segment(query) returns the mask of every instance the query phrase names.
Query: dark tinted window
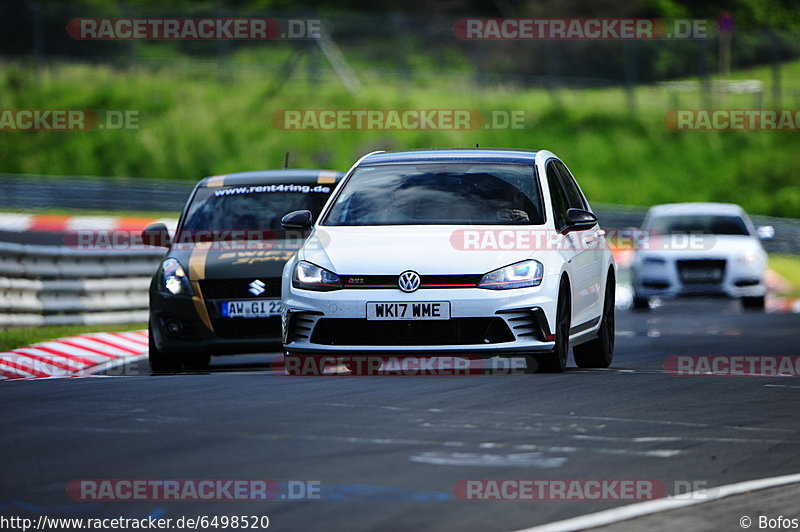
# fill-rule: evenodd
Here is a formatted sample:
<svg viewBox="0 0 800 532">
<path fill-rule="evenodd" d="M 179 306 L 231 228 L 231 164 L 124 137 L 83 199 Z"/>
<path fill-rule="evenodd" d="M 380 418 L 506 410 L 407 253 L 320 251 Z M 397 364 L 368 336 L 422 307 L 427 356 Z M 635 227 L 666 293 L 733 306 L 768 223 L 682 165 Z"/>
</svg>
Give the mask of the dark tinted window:
<svg viewBox="0 0 800 532">
<path fill-rule="evenodd" d="M 333 185 L 300 185 L 288 184 L 279 184 L 210 188 L 199 188 L 196 193 L 188 210 L 181 230 L 190 231 L 265 230 L 277 232 L 282 231 L 280 220 L 286 213 L 296 210 L 309 209 L 316 218 L 330 195 Z"/>
<path fill-rule="evenodd" d="M 362 226 L 367 225 L 414 225 L 543 224 L 543 215 L 533 166 L 510 164 L 427 163 L 361 167 L 347 181 L 336 202 L 324 221 L 324 225 Z"/>
<path fill-rule="evenodd" d="M 587 205 L 573 177 L 565 166 L 561 161 L 554 161 L 555 164 L 560 174 L 562 183 L 564 187 L 568 202 L 570 208 L 586 209 Z"/>
<path fill-rule="evenodd" d="M 656 217 L 650 220 L 649 229 L 657 233 L 665 234 L 686 233 L 720 235 L 748 235 L 749 231 L 745 222 L 741 217 L 732 215 L 689 215 L 685 216 L 670 216 Z"/>
<path fill-rule="evenodd" d="M 554 225 L 556 229 L 562 229 L 566 224 L 566 212 L 569 207 L 568 201 L 564 191 L 561 185 L 559 175 L 553 162 L 549 162 L 546 167 L 547 179 L 551 198 L 551 202 L 554 218 Z"/>
</svg>

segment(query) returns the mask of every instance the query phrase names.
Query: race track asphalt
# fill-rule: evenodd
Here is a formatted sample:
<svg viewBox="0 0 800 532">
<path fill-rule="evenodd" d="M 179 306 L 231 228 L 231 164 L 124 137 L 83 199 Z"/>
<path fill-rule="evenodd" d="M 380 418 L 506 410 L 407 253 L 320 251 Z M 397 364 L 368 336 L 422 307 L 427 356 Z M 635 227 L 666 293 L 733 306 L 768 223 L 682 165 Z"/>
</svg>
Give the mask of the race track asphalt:
<svg viewBox="0 0 800 532">
<path fill-rule="evenodd" d="M 268 515 L 271 530 L 515 530 L 626 504 L 633 501 L 465 501 L 454 497 L 453 486 L 463 479 L 636 479 L 656 481 L 670 493 L 689 485 L 712 487 L 750 479 L 800 472 L 800 379 L 789 377 L 674 376 L 664 370 L 664 361 L 674 355 L 800 356 L 800 315 L 742 312 L 736 302 L 721 300 L 672 301 L 646 313 L 618 310 L 616 358 L 610 370 L 579 370 L 573 366 L 565 374 L 451 376 L 359 376 L 287 377 L 269 369 L 271 354 L 213 359 L 213 371 L 153 377 L 146 362 L 122 368 L 105 377 L 7 382 L 0 385 L 0 451 L 0 516 L 108 517 Z M 77 479 L 275 479 L 285 492 L 289 480 L 320 481 L 321 500 L 225 501 L 77 501 L 67 495 L 66 485 Z M 719 530 L 739 529 L 738 515 L 731 513 L 729 524 L 722 515 Z"/>
</svg>

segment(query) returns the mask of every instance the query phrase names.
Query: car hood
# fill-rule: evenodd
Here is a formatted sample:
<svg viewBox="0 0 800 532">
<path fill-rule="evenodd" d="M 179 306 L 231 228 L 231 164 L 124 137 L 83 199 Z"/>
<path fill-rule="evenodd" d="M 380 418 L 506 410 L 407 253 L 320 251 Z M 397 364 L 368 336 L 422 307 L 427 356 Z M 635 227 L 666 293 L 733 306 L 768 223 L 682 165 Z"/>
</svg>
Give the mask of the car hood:
<svg viewBox="0 0 800 532">
<path fill-rule="evenodd" d="M 305 244 L 298 257 L 339 274 L 390 275 L 412 270 L 425 274 L 475 274 L 484 273 L 531 257 L 531 250 L 468 250 L 458 249 L 451 239 L 456 231 L 462 230 L 464 226 L 372 226 L 368 227 L 318 227 Z M 497 229 L 497 226 L 471 226 L 476 229 Z"/>
<path fill-rule="evenodd" d="M 245 241 L 214 242 L 209 245 L 203 244 L 174 246 L 167 256 L 176 258 L 184 267 L 192 280 L 213 278 L 280 277 L 284 265 L 294 254 L 302 242 L 277 240 L 259 248 Z"/>
</svg>

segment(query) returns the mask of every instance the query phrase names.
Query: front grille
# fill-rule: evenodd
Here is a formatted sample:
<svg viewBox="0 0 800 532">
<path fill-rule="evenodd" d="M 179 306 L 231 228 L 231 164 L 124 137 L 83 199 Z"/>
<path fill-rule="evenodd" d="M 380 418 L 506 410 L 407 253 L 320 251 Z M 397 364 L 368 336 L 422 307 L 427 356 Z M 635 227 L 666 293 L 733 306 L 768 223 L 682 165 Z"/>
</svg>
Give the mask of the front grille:
<svg viewBox="0 0 800 532">
<path fill-rule="evenodd" d="M 320 318 L 314 328 L 311 343 L 326 345 L 374 345 L 391 346 L 492 344 L 515 341 L 514 335 L 501 317 L 488 318 L 453 318 L 449 320 L 414 321 L 371 321 L 364 319 L 338 318 Z"/>
<path fill-rule="evenodd" d="M 686 284 L 719 284 L 723 281 L 726 265 L 725 259 L 694 259 L 692 260 L 678 260 L 676 264 L 681 281 Z"/>
<path fill-rule="evenodd" d="M 221 279 L 205 279 L 199 281 L 202 294 L 205 299 L 234 299 L 267 298 L 277 298 L 281 296 L 281 277 L 251 277 L 249 278 Z M 256 296 L 249 291 L 249 284 L 258 279 L 265 283 L 265 291 L 261 294 Z"/>
<path fill-rule="evenodd" d="M 431 288 L 471 288 L 476 287 L 482 277 L 482 274 L 469 274 L 439 275 L 435 274 L 433 275 L 420 275 L 421 280 L 420 289 Z M 399 275 L 339 275 L 344 288 L 362 288 L 366 289 L 373 288 L 397 288 Z"/>
<path fill-rule="evenodd" d="M 221 318 L 212 320 L 214 330 L 219 338 L 235 339 L 244 338 L 264 338 L 273 339 L 280 338 L 281 334 L 281 327 L 280 316 L 273 316 L 266 318 Z"/>
</svg>

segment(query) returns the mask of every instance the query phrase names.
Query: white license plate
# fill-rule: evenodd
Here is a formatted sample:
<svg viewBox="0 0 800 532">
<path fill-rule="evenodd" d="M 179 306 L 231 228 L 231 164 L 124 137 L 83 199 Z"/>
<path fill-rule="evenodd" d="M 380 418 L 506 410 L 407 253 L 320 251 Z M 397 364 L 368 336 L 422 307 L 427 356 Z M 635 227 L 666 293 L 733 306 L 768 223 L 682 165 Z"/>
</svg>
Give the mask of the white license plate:
<svg viewBox="0 0 800 532">
<path fill-rule="evenodd" d="M 721 270 L 684 270 L 681 276 L 683 280 L 691 282 L 698 282 L 719 280 L 721 277 Z"/>
<path fill-rule="evenodd" d="M 446 320 L 450 319 L 450 302 L 369 302 L 367 305 L 367 320 Z"/>
<path fill-rule="evenodd" d="M 278 299 L 270 299 L 266 300 L 247 300 L 223 302 L 221 309 L 223 317 L 227 317 L 234 318 L 238 317 L 249 318 L 260 318 L 280 315 L 281 309 L 281 301 Z"/>
</svg>

